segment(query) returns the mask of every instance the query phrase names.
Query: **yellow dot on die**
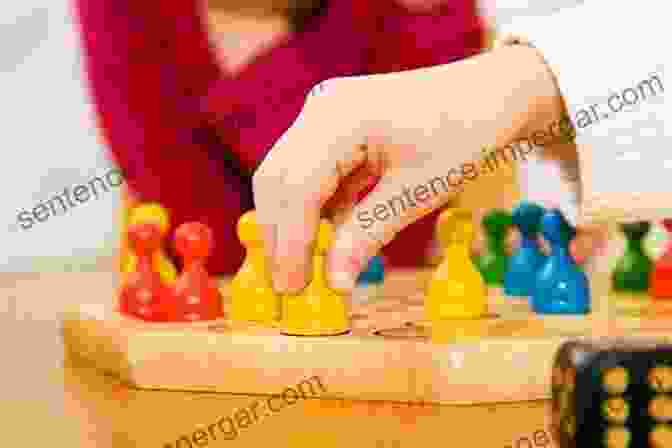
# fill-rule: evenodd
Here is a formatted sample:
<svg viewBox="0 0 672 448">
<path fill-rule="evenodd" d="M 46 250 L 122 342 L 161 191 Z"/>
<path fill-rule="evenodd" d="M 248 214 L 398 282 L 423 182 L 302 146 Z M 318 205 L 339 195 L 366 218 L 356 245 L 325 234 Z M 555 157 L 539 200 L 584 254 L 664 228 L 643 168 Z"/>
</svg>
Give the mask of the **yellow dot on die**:
<svg viewBox="0 0 672 448">
<path fill-rule="evenodd" d="M 672 447 L 672 426 L 664 424 L 656 425 L 649 435 L 649 441 L 652 448 L 667 448 Z"/>
<path fill-rule="evenodd" d="M 672 420 L 672 398 L 668 396 L 664 395 L 660 395 L 651 400 L 648 408 L 650 416 L 659 421 L 665 421 Z"/>
<path fill-rule="evenodd" d="M 629 406 L 627 402 L 623 399 L 618 397 L 608 399 L 604 402 L 602 408 L 603 414 L 607 419 L 611 421 L 620 423 L 624 423 L 627 419 L 629 415 Z"/>
<path fill-rule="evenodd" d="M 613 394 L 622 394 L 627 389 L 630 380 L 628 371 L 622 367 L 614 367 L 606 370 L 603 374 L 603 385 L 607 392 Z"/>
<path fill-rule="evenodd" d="M 668 366 L 660 365 L 653 368 L 649 371 L 648 377 L 648 381 L 651 388 L 658 392 L 668 392 L 672 391 L 672 367 Z"/>
<path fill-rule="evenodd" d="M 605 445 L 609 448 L 627 448 L 631 440 L 631 434 L 629 430 L 623 427 L 611 427 L 607 429 L 605 436 Z"/>
</svg>

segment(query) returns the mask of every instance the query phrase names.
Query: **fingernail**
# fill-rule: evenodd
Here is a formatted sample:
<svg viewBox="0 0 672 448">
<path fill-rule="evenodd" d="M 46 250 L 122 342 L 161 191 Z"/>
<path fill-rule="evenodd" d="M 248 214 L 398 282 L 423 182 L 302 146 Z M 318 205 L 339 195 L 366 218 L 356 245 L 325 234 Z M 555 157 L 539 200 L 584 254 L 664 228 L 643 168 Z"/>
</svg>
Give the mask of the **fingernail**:
<svg viewBox="0 0 672 448">
<path fill-rule="evenodd" d="M 307 269 L 304 268 L 299 270 L 288 273 L 287 277 L 286 288 L 287 293 L 296 293 L 304 289 L 311 280 L 308 274 Z"/>
<path fill-rule="evenodd" d="M 312 265 L 311 254 L 309 250 L 302 254 L 301 245 L 295 244 L 282 245 L 279 249 L 273 276 L 274 280 L 274 289 L 280 293 L 295 293 L 305 288 L 310 279 L 310 275 L 309 269 Z"/>
<path fill-rule="evenodd" d="M 287 280 L 286 275 L 282 272 L 274 272 L 272 280 L 274 289 L 276 293 L 281 294 L 285 293 L 288 289 L 287 284 Z"/>
<path fill-rule="evenodd" d="M 294 293 L 303 289 L 308 282 L 306 268 L 299 266 L 298 268 L 290 269 L 275 269 L 273 277 L 273 286 L 276 292 L 281 293 Z"/>
</svg>

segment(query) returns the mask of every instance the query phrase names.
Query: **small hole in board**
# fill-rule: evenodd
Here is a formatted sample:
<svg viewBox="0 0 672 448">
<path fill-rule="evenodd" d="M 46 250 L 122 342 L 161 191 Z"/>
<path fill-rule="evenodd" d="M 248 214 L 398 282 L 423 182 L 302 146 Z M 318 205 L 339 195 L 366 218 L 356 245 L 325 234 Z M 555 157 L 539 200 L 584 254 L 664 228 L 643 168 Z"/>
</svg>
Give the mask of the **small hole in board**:
<svg viewBox="0 0 672 448">
<path fill-rule="evenodd" d="M 376 330 L 372 333 L 376 336 L 379 336 L 390 339 L 428 339 L 428 334 L 424 328 L 412 325 L 408 325 L 406 322 L 403 327 L 396 328 L 382 329 Z"/>
</svg>

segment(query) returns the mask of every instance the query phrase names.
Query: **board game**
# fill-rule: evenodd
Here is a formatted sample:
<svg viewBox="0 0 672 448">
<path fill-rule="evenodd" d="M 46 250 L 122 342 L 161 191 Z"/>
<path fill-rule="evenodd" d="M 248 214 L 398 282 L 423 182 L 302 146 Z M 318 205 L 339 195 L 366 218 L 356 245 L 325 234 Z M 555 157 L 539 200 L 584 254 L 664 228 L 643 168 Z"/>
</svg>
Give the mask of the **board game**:
<svg viewBox="0 0 672 448">
<path fill-rule="evenodd" d="M 496 288 L 489 288 L 488 318 L 432 324 L 425 320 L 423 308 L 424 292 L 433 270 L 392 271 L 386 275 L 385 283 L 372 294 L 371 300 L 350 305 L 351 331 L 347 335 L 323 337 L 287 336 L 272 326 L 234 323 L 226 319 L 192 323 L 148 323 L 126 318 L 115 311 L 116 298 L 111 296 L 108 307 L 81 304 L 63 315 L 63 333 L 66 346 L 71 353 L 139 388 L 257 394 L 275 394 L 298 379 L 317 376 L 329 385 L 326 397 L 368 400 L 444 403 L 485 403 L 532 400 L 549 398 L 551 389 L 550 368 L 556 349 L 570 337 L 638 335 L 669 337 L 672 326 L 672 305 L 663 300 L 652 301 L 645 295 L 610 293 L 594 297 L 594 312 L 587 316 L 544 316 L 531 313 L 527 299 L 506 297 Z M 230 279 L 221 279 L 221 289 L 226 305 Z"/>
</svg>

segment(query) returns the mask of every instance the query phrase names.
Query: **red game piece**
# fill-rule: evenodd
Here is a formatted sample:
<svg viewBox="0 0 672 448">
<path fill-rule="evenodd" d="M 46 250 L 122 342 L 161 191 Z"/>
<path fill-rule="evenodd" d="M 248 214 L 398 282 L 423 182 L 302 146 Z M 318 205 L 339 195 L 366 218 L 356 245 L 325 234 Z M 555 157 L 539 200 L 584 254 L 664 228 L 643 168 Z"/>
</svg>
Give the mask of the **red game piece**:
<svg viewBox="0 0 672 448">
<path fill-rule="evenodd" d="M 655 262 L 654 267 L 651 273 L 650 282 L 650 289 L 649 293 L 653 297 L 659 298 L 672 299 L 672 241 L 671 241 L 661 257 Z M 667 219 L 662 222 L 665 229 L 672 234 L 672 219 Z"/>
<path fill-rule="evenodd" d="M 175 247 L 177 252 L 183 259 L 183 271 L 176 281 L 174 286 L 173 293 L 175 297 L 179 321 L 197 321 L 217 319 L 223 316 L 222 297 L 215 281 L 210 278 L 205 266 L 207 258 L 210 254 L 213 243 L 212 231 L 205 225 L 197 222 L 183 223 L 175 232 Z"/>
<path fill-rule="evenodd" d="M 153 270 L 153 259 L 155 254 L 161 247 L 162 234 L 161 229 L 157 224 L 147 223 L 129 226 L 128 233 L 128 241 L 137 258 L 137 267 L 135 271 L 128 274 L 127 280 L 120 292 L 119 311 L 124 314 L 147 321 L 167 321 L 174 320 L 175 316 L 172 299 L 168 288 L 161 278 L 160 274 Z"/>
</svg>

